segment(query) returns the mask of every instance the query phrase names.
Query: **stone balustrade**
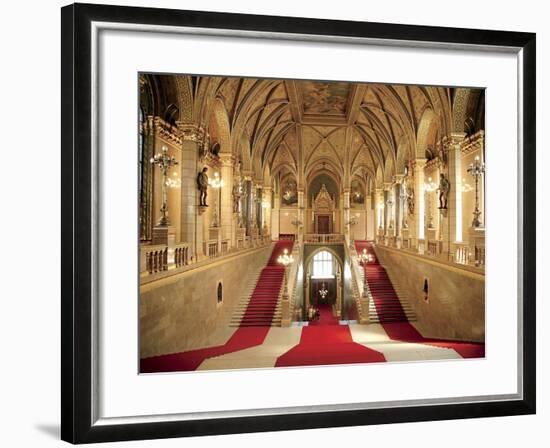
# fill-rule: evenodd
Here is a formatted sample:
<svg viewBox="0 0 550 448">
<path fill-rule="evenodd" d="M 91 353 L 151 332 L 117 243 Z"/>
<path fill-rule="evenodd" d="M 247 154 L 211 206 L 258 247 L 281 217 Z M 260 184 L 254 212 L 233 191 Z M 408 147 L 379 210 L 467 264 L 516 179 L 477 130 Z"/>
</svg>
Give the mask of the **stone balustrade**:
<svg viewBox="0 0 550 448">
<path fill-rule="evenodd" d="M 404 235 L 399 238 L 400 244 L 394 244 L 393 238 L 378 237 L 376 243 L 381 246 L 394 248 L 411 253 L 415 253 L 462 265 L 466 265 L 479 268 L 483 268 L 485 264 L 485 233 L 484 229 L 470 229 L 470 241 L 452 243 L 450 249 L 444 248 L 444 242 L 439 239 L 434 238 L 418 239 L 415 246 L 414 240 L 407 235 Z"/>
<path fill-rule="evenodd" d="M 189 245 L 186 243 L 181 243 L 175 245 L 174 252 L 174 263 L 176 267 L 183 266 L 189 264 Z"/>
<path fill-rule="evenodd" d="M 344 242 L 344 234 L 304 234 L 304 243 L 319 244 L 335 244 Z"/>
<path fill-rule="evenodd" d="M 453 261 L 459 264 L 467 265 L 469 263 L 470 255 L 470 249 L 468 243 L 453 243 Z"/>
<path fill-rule="evenodd" d="M 149 273 L 150 274 L 158 272 L 168 270 L 168 247 L 164 245 L 156 245 L 154 246 L 149 246 L 142 250 L 143 254 L 141 265 L 141 270 Z"/>
<path fill-rule="evenodd" d="M 144 244 L 140 246 L 140 271 L 141 275 L 149 275 L 178 268 L 192 267 L 198 264 L 202 265 L 210 259 L 215 259 L 239 252 L 257 248 L 261 248 L 271 243 L 270 236 L 265 235 L 260 237 L 255 238 L 247 236 L 243 237 L 236 241 L 236 247 L 230 248 L 230 239 L 218 240 L 210 240 L 204 242 L 203 250 L 205 255 L 199 259 L 190 256 L 190 247 L 188 243 L 179 243 L 174 246 L 173 253 L 173 259 L 171 259 L 168 246 L 166 245 L 152 245 Z"/>
<path fill-rule="evenodd" d="M 285 279 L 283 279 L 283 288 L 281 288 L 281 311 L 282 317 L 281 322 L 281 326 L 290 326 L 292 317 L 294 314 L 294 302 L 295 292 L 298 281 L 298 274 L 302 261 L 302 247 L 296 244 L 294 244 L 292 255 L 293 255 L 294 261 L 291 266 L 285 270 Z M 282 295 L 285 280 L 287 283 L 287 296 Z"/>
</svg>

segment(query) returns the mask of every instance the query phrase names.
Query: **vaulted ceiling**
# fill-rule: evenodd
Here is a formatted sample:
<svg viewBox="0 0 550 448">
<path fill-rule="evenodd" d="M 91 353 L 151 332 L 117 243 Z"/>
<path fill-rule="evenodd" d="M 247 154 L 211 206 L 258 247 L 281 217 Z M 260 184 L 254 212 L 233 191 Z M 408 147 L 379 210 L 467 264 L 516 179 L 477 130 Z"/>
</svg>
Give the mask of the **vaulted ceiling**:
<svg viewBox="0 0 550 448">
<path fill-rule="evenodd" d="M 403 85 L 369 84 L 345 82 L 220 77 L 166 76 L 155 75 L 141 78 L 150 85 L 150 97 L 162 98 L 166 109 L 171 103 L 179 108 L 179 121 L 191 122 L 208 129 L 211 136 L 220 143 L 222 152 L 232 152 L 257 178 L 272 177 L 278 174 L 294 173 L 299 183 L 305 182 L 318 172 L 329 172 L 339 181 L 348 183 L 354 175 L 371 178 L 379 182 L 402 171 L 406 162 L 417 157 L 433 157 L 435 143 L 452 132 L 473 132 L 485 125 L 481 117 L 485 111 L 479 106 L 484 103 L 482 90 Z M 161 85 L 165 85 L 165 92 L 155 92 Z M 165 98 L 171 93 L 174 97 L 172 102 Z"/>
</svg>

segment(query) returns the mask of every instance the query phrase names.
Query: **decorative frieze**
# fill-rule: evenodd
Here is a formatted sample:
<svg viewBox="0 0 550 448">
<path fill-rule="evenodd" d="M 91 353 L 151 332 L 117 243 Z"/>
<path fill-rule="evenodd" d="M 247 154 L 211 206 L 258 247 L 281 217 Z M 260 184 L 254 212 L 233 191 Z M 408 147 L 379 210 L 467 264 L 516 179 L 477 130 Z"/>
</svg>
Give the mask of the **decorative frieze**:
<svg viewBox="0 0 550 448">
<path fill-rule="evenodd" d="M 466 155 L 479 150 L 483 152 L 484 142 L 484 132 L 485 131 L 481 130 L 476 133 L 470 136 L 465 138 L 461 143 L 461 151 L 463 155 Z"/>
<path fill-rule="evenodd" d="M 178 147 L 181 145 L 182 141 L 179 135 L 177 128 L 163 120 L 159 117 L 153 117 L 153 123 L 154 135 L 162 140 L 166 143 L 175 145 Z"/>
</svg>

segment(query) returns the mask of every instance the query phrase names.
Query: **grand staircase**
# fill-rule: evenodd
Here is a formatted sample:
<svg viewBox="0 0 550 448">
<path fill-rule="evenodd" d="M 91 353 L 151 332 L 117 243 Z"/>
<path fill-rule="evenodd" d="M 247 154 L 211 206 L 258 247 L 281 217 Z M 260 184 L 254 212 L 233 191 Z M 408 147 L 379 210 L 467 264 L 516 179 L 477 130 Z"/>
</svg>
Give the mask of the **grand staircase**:
<svg viewBox="0 0 550 448">
<path fill-rule="evenodd" d="M 357 253 L 360 254 L 365 248 L 372 256 L 374 260 L 364 265 L 361 275 L 367 275 L 367 281 L 368 289 L 372 298 L 369 302 L 369 318 L 370 322 L 378 322 L 382 323 L 391 322 L 404 322 L 416 320 L 416 316 L 409 302 L 404 296 L 401 290 L 391 281 L 385 268 L 380 264 L 371 242 L 363 241 L 355 241 Z"/>
<path fill-rule="evenodd" d="M 252 327 L 281 326 L 280 292 L 283 285 L 284 273 L 284 268 L 277 263 L 278 256 L 283 253 L 285 247 L 290 254 L 294 242 L 285 240 L 276 242 L 270 258 L 267 264 L 250 284 L 247 289 L 247 293 L 241 298 L 234 311 L 230 322 L 230 326 L 235 327 Z"/>
</svg>

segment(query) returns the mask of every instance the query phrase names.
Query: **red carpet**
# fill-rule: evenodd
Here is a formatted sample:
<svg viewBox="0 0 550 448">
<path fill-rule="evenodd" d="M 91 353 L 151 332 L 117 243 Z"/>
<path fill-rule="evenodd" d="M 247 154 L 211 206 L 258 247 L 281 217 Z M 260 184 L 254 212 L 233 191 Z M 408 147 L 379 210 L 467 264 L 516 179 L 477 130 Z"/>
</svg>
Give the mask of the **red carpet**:
<svg viewBox="0 0 550 448">
<path fill-rule="evenodd" d="M 140 373 L 185 371 L 196 370 L 204 360 L 256 346 L 262 344 L 269 330 L 277 303 L 278 296 L 282 283 L 284 269 L 277 262 L 277 258 L 285 248 L 292 252 L 293 241 L 277 241 L 266 267 L 263 269 L 246 310 L 240 326 L 226 343 L 222 345 L 172 354 L 158 356 L 140 359 Z"/>
<path fill-rule="evenodd" d="M 278 358 L 275 367 L 292 366 L 325 365 L 378 362 L 384 362 L 385 358 L 381 353 L 354 342 L 349 329 L 348 325 L 339 325 L 337 319 L 333 317 L 330 305 L 319 305 L 320 317 L 319 321 L 310 322 L 310 325 L 302 329 L 300 343 Z"/>
<path fill-rule="evenodd" d="M 485 356 L 485 344 L 461 342 L 425 338 L 409 323 L 396 293 L 384 267 L 379 263 L 371 243 L 366 241 L 355 241 L 357 253 L 361 253 L 365 248 L 375 259 L 364 267 L 369 286 L 380 322 L 390 339 L 398 341 L 423 344 L 453 349 L 464 358 L 479 358 Z"/>
</svg>

